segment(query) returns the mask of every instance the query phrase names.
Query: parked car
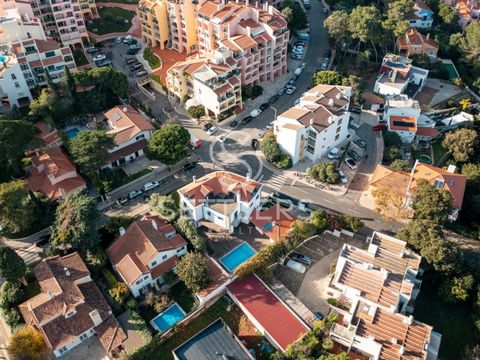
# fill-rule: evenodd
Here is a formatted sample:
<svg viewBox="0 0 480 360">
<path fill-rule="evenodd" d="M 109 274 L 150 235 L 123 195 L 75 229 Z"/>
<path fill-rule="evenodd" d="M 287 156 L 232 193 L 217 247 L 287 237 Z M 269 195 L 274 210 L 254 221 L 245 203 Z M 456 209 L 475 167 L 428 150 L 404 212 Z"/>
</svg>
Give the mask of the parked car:
<svg viewBox="0 0 480 360">
<path fill-rule="evenodd" d="M 276 102 L 279 98 L 279 96 L 277 95 L 272 96 L 269 100 L 269 103 L 272 104 Z"/>
<path fill-rule="evenodd" d="M 119 197 L 116 201 L 117 204 L 121 206 L 125 205 L 128 201 L 129 199 L 126 197 Z"/>
<path fill-rule="evenodd" d="M 202 142 L 203 141 L 191 135 L 190 142 L 189 142 L 191 146 L 195 149 L 197 149 L 201 146 Z"/>
<path fill-rule="evenodd" d="M 285 94 L 286 90 L 286 88 L 284 87 L 280 89 L 279 89 L 277 93 L 278 96 L 281 96 Z"/>
<path fill-rule="evenodd" d="M 372 130 L 376 132 L 381 131 L 382 131 L 382 130 L 387 128 L 387 125 L 384 123 L 380 124 L 377 125 L 373 126 L 372 125 Z"/>
<path fill-rule="evenodd" d="M 362 108 L 360 106 L 356 105 L 350 108 L 350 112 L 356 113 L 357 114 L 361 114 Z"/>
<path fill-rule="evenodd" d="M 251 140 L 251 147 L 254 149 L 256 149 L 258 142 L 258 140 L 254 138 Z"/>
<path fill-rule="evenodd" d="M 224 143 L 226 139 L 226 136 L 225 135 L 221 135 L 217 137 L 217 140 L 222 143 Z"/>
<path fill-rule="evenodd" d="M 294 44 L 294 46 L 304 46 L 307 44 L 303 41 L 296 41 Z"/>
<path fill-rule="evenodd" d="M 296 87 L 294 86 L 288 86 L 286 92 L 289 95 L 293 94 L 296 90 Z"/>
<path fill-rule="evenodd" d="M 214 126 L 210 127 L 207 131 L 207 134 L 210 136 L 214 134 L 217 130 L 218 129 Z"/>
<path fill-rule="evenodd" d="M 116 43 L 122 43 L 124 38 L 125 37 L 121 36 L 116 38 Z"/>
<path fill-rule="evenodd" d="M 91 47 L 86 49 L 87 53 L 92 54 L 96 53 L 98 50 L 98 49 L 94 47 Z"/>
<path fill-rule="evenodd" d="M 340 181 L 343 185 L 344 184 L 348 182 L 348 179 L 343 171 L 339 170 L 339 175 Z"/>
<path fill-rule="evenodd" d="M 132 67 L 133 69 L 137 71 L 139 70 L 143 70 L 144 68 L 142 63 L 138 62 L 139 63 L 135 63 Z"/>
<path fill-rule="evenodd" d="M 326 62 L 323 62 L 320 68 L 322 69 L 320 70 L 326 70 L 328 69 L 328 65 L 330 65 Z"/>
<path fill-rule="evenodd" d="M 93 57 L 93 61 L 95 62 L 100 61 L 106 59 L 106 55 L 102 54 L 98 54 L 94 56 Z"/>
<path fill-rule="evenodd" d="M 309 39 L 309 34 L 307 33 L 300 33 L 297 38 L 302 41 L 308 41 Z"/>
<path fill-rule="evenodd" d="M 129 44 L 129 42 L 133 39 L 132 35 L 128 35 L 124 37 L 122 42 L 125 44 Z"/>
<path fill-rule="evenodd" d="M 232 128 L 236 128 L 238 124 L 239 123 L 235 120 L 234 120 L 228 125 Z"/>
<path fill-rule="evenodd" d="M 292 53 L 295 54 L 303 55 L 304 49 L 303 47 L 295 47 L 292 49 Z"/>
<path fill-rule="evenodd" d="M 353 160 L 357 161 L 361 158 L 360 154 L 359 154 L 355 151 L 356 150 L 350 149 L 347 151 L 347 155 L 351 157 L 352 159 L 353 157 Z"/>
<path fill-rule="evenodd" d="M 260 129 L 257 133 L 257 137 L 262 138 L 263 138 L 263 137 L 265 134 L 267 130 L 265 129 Z"/>
<path fill-rule="evenodd" d="M 130 55 L 134 55 L 138 53 L 141 48 L 142 47 L 138 44 L 129 45 L 129 46 L 127 50 L 127 54 Z"/>
<path fill-rule="evenodd" d="M 269 108 L 270 106 L 270 104 L 268 103 L 264 103 L 260 105 L 259 108 L 262 112 Z"/>
<path fill-rule="evenodd" d="M 99 67 L 111 66 L 112 65 L 112 61 L 108 59 L 102 59 L 104 60 L 96 61 L 95 64 L 98 68 Z"/>
<path fill-rule="evenodd" d="M 138 197 L 142 195 L 143 193 L 143 191 L 141 190 L 133 190 L 128 193 L 128 197 L 129 199 L 133 199 Z"/>
<path fill-rule="evenodd" d="M 327 158 L 332 160 L 338 158 L 340 154 L 340 150 L 337 148 L 335 147 L 331 149 L 327 155 Z"/>
<path fill-rule="evenodd" d="M 305 62 L 303 62 L 300 67 L 304 70 L 307 66 L 307 63 Z"/>
<path fill-rule="evenodd" d="M 274 121 L 272 121 L 266 125 L 266 129 L 268 130 L 272 129 L 274 125 Z"/>
<path fill-rule="evenodd" d="M 344 161 L 344 162 L 351 170 L 355 170 L 357 167 L 356 162 L 351 158 L 346 158 Z"/>
<path fill-rule="evenodd" d="M 133 57 L 129 57 L 131 58 L 127 58 L 125 61 L 125 62 L 127 65 L 131 65 L 135 63 L 139 62 L 138 59 L 137 59 Z"/>
<path fill-rule="evenodd" d="M 260 115 L 262 111 L 259 109 L 255 109 L 251 111 L 249 115 L 253 118 L 254 118 Z"/>
<path fill-rule="evenodd" d="M 361 139 L 358 138 L 358 139 L 353 140 L 353 143 L 358 146 L 364 149 L 368 148 L 367 147 L 367 146 L 366 142 Z"/>
<path fill-rule="evenodd" d="M 298 273 L 305 273 L 306 269 L 304 265 L 298 262 L 291 259 L 290 259 L 286 262 L 286 266 L 292 270 Z"/>
<path fill-rule="evenodd" d="M 190 162 L 192 163 L 188 163 L 183 166 L 183 170 L 185 171 L 189 171 L 195 168 L 196 166 L 197 168 L 198 163 L 196 162 Z"/>
<path fill-rule="evenodd" d="M 246 117 L 243 119 L 242 119 L 241 123 L 242 125 L 246 125 L 247 124 L 253 120 L 253 117 L 252 116 L 248 116 Z"/>
<path fill-rule="evenodd" d="M 157 181 L 151 181 L 153 182 L 148 182 L 143 185 L 143 191 L 146 192 L 155 188 L 159 186 L 161 184 Z"/>
<path fill-rule="evenodd" d="M 296 82 L 296 79 L 292 78 L 292 80 L 291 78 L 287 84 L 287 88 L 289 86 L 294 86 Z"/>
<path fill-rule="evenodd" d="M 207 123 L 204 124 L 202 128 L 205 132 L 213 126 L 212 124 L 207 122 Z"/>
<path fill-rule="evenodd" d="M 311 263 L 311 259 L 310 257 L 297 252 L 293 252 L 289 255 L 291 259 L 304 264 L 306 265 L 310 265 Z"/>
<path fill-rule="evenodd" d="M 318 311 L 316 312 L 314 312 L 315 318 L 318 320 L 323 320 L 324 318 L 324 314 Z"/>
<path fill-rule="evenodd" d="M 291 59 L 296 60 L 302 60 L 302 54 L 294 53 L 291 54 Z"/>
<path fill-rule="evenodd" d="M 148 71 L 144 69 L 142 70 L 140 70 L 136 72 L 136 76 L 139 77 L 143 76 L 148 75 Z"/>
</svg>

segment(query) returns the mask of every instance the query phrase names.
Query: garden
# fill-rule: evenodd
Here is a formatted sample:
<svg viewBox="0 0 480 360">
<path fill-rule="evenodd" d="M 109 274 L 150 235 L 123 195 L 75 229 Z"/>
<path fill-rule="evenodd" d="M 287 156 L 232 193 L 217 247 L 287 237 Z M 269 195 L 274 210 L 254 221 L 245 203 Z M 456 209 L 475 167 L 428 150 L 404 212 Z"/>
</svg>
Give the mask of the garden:
<svg viewBox="0 0 480 360">
<path fill-rule="evenodd" d="M 147 47 L 148 48 L 145 48 L 143 53 L 143 57 L 148 63 L 151 69 L 155 69 L 159 67 L 161 63 L 159 58 L 153 53 L 151 49 Z"/>
<path fill-rule="evenodd" d="M 107 193 L 117 188 L 127 184 L 145 175 L 149 174 L 153 170 L 146 168 L 136 173 L 131 175 L 127 175 L 123 169 L 119 169 L 111 170 L 104 171 L 97 175 L 92 176 L 92 180 L 95 185 L 99 191 Z"/>
<path fill-rule="evenodd" d="M 110 33 L 121 32 L 127 32 L 132 25 L 132 18 L 134 17 L 135 13 L 131 11 L 115 7 L 110 7 L 106 8 L 99 8 L 99 17 L 88 22 L 87 25 L 87 30 L 93 33 L 98 35 L 102 35 Z"/>
</svg>

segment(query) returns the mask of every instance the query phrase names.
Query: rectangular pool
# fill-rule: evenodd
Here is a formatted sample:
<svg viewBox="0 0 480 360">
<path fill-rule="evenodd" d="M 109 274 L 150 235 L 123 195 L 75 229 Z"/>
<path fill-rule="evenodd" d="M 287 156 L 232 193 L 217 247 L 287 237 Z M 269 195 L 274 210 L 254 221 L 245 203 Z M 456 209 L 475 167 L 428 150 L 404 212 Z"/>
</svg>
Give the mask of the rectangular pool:
<svg viewBox="0 0 480 360">
<path fill-rule="evenodd" d="M 219 259 L 219 261 L 229 272 L 233 272 L 238 266 L 249 259 L 257 253 L 248 243 L 244 242 L 238 246 Z"/>
<path fill-rule="evenodd" d="M 185 317 L 186 315 L 185 311 L 176 303 L 174 303 L 161 313 L 155 317 L 150 321 L 151 325 L 159 332 L 165 332 Z"/>
<path fill-rule="evenodd" d="M 65 133 L 69 139 L 71 139 L 75 138 L 80 131 L 78 128 L 75 127 L 65 131 Z"/>
</svg>

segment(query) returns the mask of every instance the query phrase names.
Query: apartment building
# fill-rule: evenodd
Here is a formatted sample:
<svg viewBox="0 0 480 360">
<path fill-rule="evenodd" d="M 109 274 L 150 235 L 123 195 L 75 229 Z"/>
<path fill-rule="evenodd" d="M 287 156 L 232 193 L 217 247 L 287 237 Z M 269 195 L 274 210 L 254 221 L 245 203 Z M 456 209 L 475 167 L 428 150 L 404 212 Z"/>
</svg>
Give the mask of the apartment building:
<svg viewBox="0 0 480 360">
<path fill-rule="evenodd" d="M 167 77 L 167 85 L 170 94 L 175 96 L 178 101 L 185 102 L 187 98 L 193 104 L 200 104 L 204 106 L 206 115 L 218 121 L 224 120 L 242 108 L 242 100 L 240 72 L 237 68 L 237 64 L 232 59 L 228 51 L 221 53 L 218 50 L 213 58 L 200 57 L 177 63 L 168 70 Z"/>
<path fill-rule="evenodd" d="M 422 270 L 420 256 L 408 250 L 405 242 L 375 231 L 368 241 L 368 249 L 364 250 L 345 243 L 339 255 L 334 274 L 324 292 L 324 297 L 328 299 L 333 311 L 339 315 L 329 334 L 342 350 L 349 352 L 353 357 L 356 355 L 381 360 L 437 359 L 441 340 L 441 335 L 433 331 L 431 326 L 414 320 L 412 315 L 414 303 L 420 291 Z"/>
<path fill-rule="evenodd" d="M 23 75 L 23 73 L 19 63 L 14 55 L 10 53 L 3 52 L 0 56 L 0 93 L 1 107 L 7 107 L 15 106 L 19 107 L 28 105 L 32 99 L 32 96 L 28 85 Z"/>
<path fill-rule="evenodd" d="M 88 35 L 85 23 L 86 20 L 98 16 L 95 0 L 29 0 L 34 15 L 40 19 L 45 33 L 48 37 L 52 37 L 56 41 L 65 45 L 69 45 L 75 47 L 83 47 L 83 40 L 88 39 Z"/>
<path fill-rule="evenodd" d="M 397 37 L 397 47 L 400 55 L 408 57 L 411 57 L 415 55 L 427 55 L 430 59 L 436 59 L 439 47 L 435 40 L 430 37 L 430 32 L 426 35 L 419 33 L 417 29 L 413 27 L 403 36 Z"/>
<path fill-rule="evenodd" d="M 303 94 L 298 104 L 279 115 L 275 121 L 274 130 L 278 144 L 282 150 L 290 155 L 294 164 L 306 158 L 315 161 L 326 154 L 331 149 L 345 140 L 348 135 L 348 127 L 350 114 L 348 110 L 351 96 L 352 87 L 325 85 L 318 85 Z"/>
</svg>

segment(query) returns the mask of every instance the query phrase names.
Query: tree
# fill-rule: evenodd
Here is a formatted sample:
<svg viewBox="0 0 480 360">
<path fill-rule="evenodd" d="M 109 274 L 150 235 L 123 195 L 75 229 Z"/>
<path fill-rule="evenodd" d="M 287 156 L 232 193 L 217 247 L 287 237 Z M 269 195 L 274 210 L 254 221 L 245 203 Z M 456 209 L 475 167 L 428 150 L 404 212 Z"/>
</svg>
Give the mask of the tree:
<svg viewBox="0 0 480 360">
<path fill-rule="evenodd" d="M 396 159 L 390 165 L 391 168 L 398 171 L 405 172 L 410 172 L 412 168 L 411 164 L 410 163 L 408 160 Z"/>
<path fill-rule="evenodd" d="M 475 281 L 474 276 L 470 274 L 460 277 L 454 277 L 444 282 L 439 289 L 439 294 L 445 301 L 454 303 L 455 302 L 462 301 L 462 302 L 467 300 L 469 296 L 469 293 L 473 288 Z"/>
<path fill-rule="evenodd" d="M 300 220 L 295 220 L 292 224 L 289 233 L 284 241 L 288 248 L 293 249 L 300 245 L 303 241 L 312 236 L 316 233 L 316 227 L 312 223 Z"/>
<path fill-rule="evenodd" d="M 120 230 L 118 229 L 122 228 L 127 229 L 134 220 L 134 218 L 126 216 L 111 216 L 113 217 L 109 217 L 103 228 L 106 233 L 111 237 L 114 238 L 120 235 Z"/>
<path fill-rule="evenodd" d="M 307 17 L 303 9 L 297 1 L 287 0 L 283 2 L 282 14 L 289 16 L 290 20 L 287 19 L 288 25 L 291 30 L 296 30 L 303 29 L 307 27 L 308 21 Z"/>
<path fill-rule="evenodd" d="M 324 20 L 324 25 L 328 32 L 330 37 L 334 39 L 338 47 L 343 43 L 348 41 L 350 37 L 349 26 L 348 24 L 349 20 L 349 16 L 347 12 L 343 10 L 339 11 L 334 11 Z"/>
<path fill-rule="evenodd" d="M 164 310 L 171 304 L 172 300 L 166 295 L 161 295 L 157 297 L 156 300 L 155 304 L 153 305 L 155 312 L 160 313 Z"/>
<path fill-rule="evenodd" d="M 108 259 L 105 250 L 100 246 L 99 246 L 94 249 L 91 249 L 87 250 L 86 257 L 86 262 L 91 266 L 96 269 L 100 269 L 106 266 L 107 264 Z"/>
<path fill-rule="evenodd" d="M 13 175 L 17 177 L 23 175 L 21 161 L 24 156 L 24 152 L 31 144 L 35 138 L 37 132 L 37 128 L 27 121 L 19 120 L 0 120 L 0 181 L 9 181 Z"/>
<path fill-rule="evenodd" d="M 452 196 L 447 190 L 434 187 L 424 180 L 417 181 L 417 186 L 415 194 L 415 199 L 412 208 L 414 212 L 414 219 L 429 220 L 439 224 L 443 224 L 448 220 L 448 216 L 452 213 Z"/>
<path fill-rule="evenodd" d="M 114 136 L 103 131 L 100 130 L 90 131 L 80 131 L 75 138 L 71 139 L 68 145 L 69 151 L 75 162 L 83 173 L 89 176 L 93 175 L 103 166 L 108 164 L 111 157 L 110 151 L 116 146 Z"/>
<path fill-rule="evenodd" d="M 468 183 L 474 185 L 480 185 L 480 164 L 476 163 L 467 163 L 462 166 L 461 172 L 463 176 L 464 174 L 467 178 Z"/>
<path fill-rule="evenodd" d="M 8 354 L 12 360 L 47 360 L 49 357 L 49 351 L 47 346 L 41 333 L 32 326 L 23 326 L 15 331 L 15 332 L 11 338 L 8 347 Z"/>
<path fill-rule="evenodd" d="M 456 26 L 458 22 L 459 17 L 456 11 L 453 7 L 446 4 L 447 3 L 439 2 L 438 7 L 438 15 L 443 23 L 449 26 L 449 27 Z"/>
<path fill-rule="evenodd" d="M 372 195 L 374 199 L 375 203 L 375 211 L 381 215 L 387 221 L 410 218 L 412 215 L 412 211 L 408 207 L 405 200 L 405 192 L 402 191 L 402 189 L 395 188 L 391 186 L 383 186 L 375 188 L 372 192 Z"/>
<path fill-rule="evenodd" d="M 360 231 L 359 230 L 364 227 L 364 223 L 357 217 L 349 215 L 342 215 L 341 219 L 342 225 L 345 229 L 354 232 Z"/>
<path fill-rule="evenodd" d="M 357 39 L 360 43 L 372 42 L 377 59 L 377 52 L 375 44 L 382 36 L 381 16 L 379 10 L 374 6 L 357 6 L 351 11 L 349 19 L 349 30 L 353 39 Z"/>
<path fill-rule="evenodd" d="M 161 218 L 169 222 L 174 221 L 178 216 L 178 205 L 175 199 L 170 195 L 161 195 L 157 193 L 153 193 L 150 198 L 148 205 L 150 210 L 154 212 Z"/>
<path fill-rule="evenodd" d="M 187 111 L 191 117 L 195 118 L 198 121 L 201 117 L 205 116 L 205 109 L 203 105 L 193 105 L 195 106 L 190 106 Z"/>
<path fill-rule="evenodd" d="M 308 174 L 316 180 L 328 183 L 329 184 L 335 184 L 339 182 L 340 178 L 339 172 L 336 165 L 332 162 L 321 162 L 314 165 L 309 169 Z"/>
<path fill-rule="evenodd" d="M 188 156 L 188 144 L 190 140 L 190 134 L 183 126 L 176 124 L 168 124 L 157 130 L 153 134 L 148 145 L 148 153 L 149 157 L 156 159 L 167 165 L 173 165 Z"/>
<path fill-rule="evenodd" d="M 461 39 L 460 46 L 462 51 L 465 57 L 465 61 L 469 62 L 478 68 L 480 65 L 480 22 L 473 22 L 466 26 L 464 37 Z"/>
<path fill-rule="evenodd" d="M 400 148 L 396 146 L 388 146 L 384 148 L 383 160 L 388 163 L 389 163 L 401 158 L 401 155 Z"/>
<path fill-rule="evenodd" d="M 408 31 L 410 27 L 407 19 L 408 15 L 411 10 L 413 5 L 413 1 L 409 0 L 397 0 L 392 2 L 388 3 L 387 17 L 383 23 L 383 28 L 390 32 L 391 32 L 392 36 L 394 51 L 396 51 L 396 39 L 397 37 L 405 35 Z"/>
<path fill-rule="evenodd" d="M 100 213 L 96 205 L 95 199 L 79 192 L 75 192 L 61 201 L 56 212 L 56 218 L 51 231 L 51 241 L 54 246 L 58 248 L 66 248 L 70 246 L 76 249 L 84 250 L 95 249 L 99 242 L 99 237 L 96 229 L 97 221 L 100 217 Z"/>
<path fill-rule="evenodd" d="M 0 276 L 7 281 L 15 282 L 24 277 L 26 270 L 26 266 L 22 258 L 12 249 L 4 246 L 0 248 Z"/>
<path fill-rule="evenodd" d="M 1 285 L 0 298 L 0 307 L 5 311 L 7 311 L 13 307 L 17 304 L 20 303 L 23 298 L 24 292 L 19 282 L 15 281 L 16 282 L 6 281 Z"/>
<path fill-rule="evenodd" d="M 283 153 L 280 148 L 278 144 L 272 131 L 268 131 L 265 135 L 260 145 L 260 148 L 264 155 L 266 159 L 276 167 L 280 169 L 286 169 L 292 167 L 292 161 L 290 155 L 287 153 Z"/>
<path fill-rule="evenodd" d="M 289 7 L 287 6 L 282 9 L 281 12 L 288 24 L 289 23 L 293 20 L 293 10 Z"/>
<path fill-rule="evenodd" d="M 204 238 L 199 235 L 197 230 L 194 226 L 191 220 L 186 216 L 181 216 L 176 223 L 176 228 L 183 237 L 188 240 L 197 251 L 204 251 L 206 248 L 206 243 Z"/>
<path fill-rule="evenodd" d="M 387 131 L 383 133 L 384 145 L 386 146 L 384 147 L 393 146 L 399 147 L 401 144 L 401 139 L 399 135 L 395 132 L 391 131 Z"/>
<path fill-rule="evenodd" d="M 338 72 L 330 70 L 325 71 L 323 70 L 318 70 L 320 71 L 316 71 L 313 77 L 313 85 L 325 84 L 326 85 L 341 85 L 343 81 L 344 77 L 343 75 Z"/>
<path fill-rule="evenodd" d="M 181 257 L 177 264 L 176 271 L 179 278 L 191 291 L 197 292 L 204 288 L 209 281 L 208 269 L 206 263 L 206 259 L 202 254 L 189 252 L 185 255 Z"/>
<path fill-rule="evenodd" d="M 321 234 L 326 230 L 328 229 L 329 224 L 328 217 L 325 211 L 321 209 L 316 209 L 318 210 L 313 211 L 310 216 L 309 221 L 315 228 L 317 234 Z"/>
<path fill-rule="evenodd" d="M 478 135 L 476 131 L 472 129 L 463 128 L 452 132 L 447 133 L 443 142 L 443 145 L 453 156 L 456 162 L 467 162 L 471 157 L 474 153 L 478 142 Z"/>
<path fill-rule="evenodd" d="M 110 296 L 119 304 L 123 304 L 127 299 L 129 295 L 129 291 L 128 287 L 125 283 L 121 282 L 118 282 L 115 286 L 110 289 L 109 292 Z"/>
<path fill-rule="evenodd" d="M 71 72 L 70 71 L 69 67 L 65 65 L 64 70 L 64 77 L 66 85 L 66 87 L 69 91 L 71 96 L 72 95 L 75 96 L 76 94 L 76 87 L 75 80 Z"/>
</svg>

